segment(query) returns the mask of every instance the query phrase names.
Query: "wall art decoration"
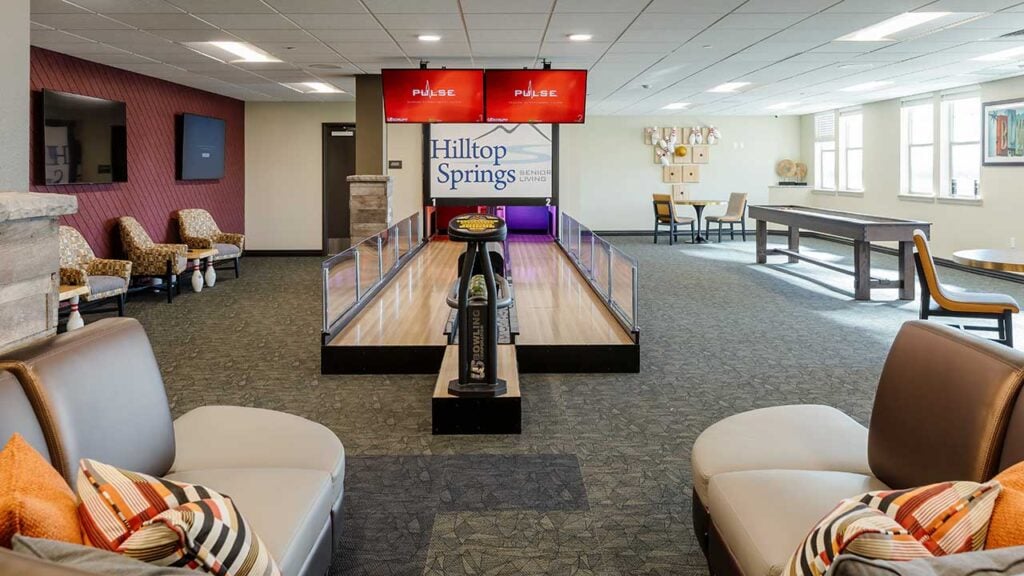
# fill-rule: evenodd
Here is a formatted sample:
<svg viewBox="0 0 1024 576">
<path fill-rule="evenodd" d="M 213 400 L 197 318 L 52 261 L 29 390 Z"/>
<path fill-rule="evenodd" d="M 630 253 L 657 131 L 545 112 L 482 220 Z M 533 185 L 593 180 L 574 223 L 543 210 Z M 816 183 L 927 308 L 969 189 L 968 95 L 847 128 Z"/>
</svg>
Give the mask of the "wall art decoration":
<svg viewBox="0 0 1024 576">
<path fill-rule="evenodd" d="M 983 103 L 983 164 L 987 166 L 1014 165 L 1019 166 L 1024 164 L 1024 99 Z"/>
</svg>

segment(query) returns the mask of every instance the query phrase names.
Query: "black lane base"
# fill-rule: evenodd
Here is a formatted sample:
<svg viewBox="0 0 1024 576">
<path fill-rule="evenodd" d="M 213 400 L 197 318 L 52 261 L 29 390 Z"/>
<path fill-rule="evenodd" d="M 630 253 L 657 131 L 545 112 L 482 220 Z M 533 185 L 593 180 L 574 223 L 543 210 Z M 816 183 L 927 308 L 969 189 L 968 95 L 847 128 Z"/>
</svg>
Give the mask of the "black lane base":
<svg viewBox="0 0 1024 576">
<path fill-rule="evenodd" d="M 476 398 L 461 398 L 457 397 L 432 399 L 432 409 L 433 435 L 455 434 L 521 434 L 521 396 L 506 397 Z"/>
<path fill-rule="evenodd" d="M 640 344 L 598 345 L 529 345 L 515 344 L 520 373 L 636 373 L 640 371 Z M 321 374 L 435 374 L 440 370 L 446 346 L 326 346 L 321 346 Z"/>
</svg>

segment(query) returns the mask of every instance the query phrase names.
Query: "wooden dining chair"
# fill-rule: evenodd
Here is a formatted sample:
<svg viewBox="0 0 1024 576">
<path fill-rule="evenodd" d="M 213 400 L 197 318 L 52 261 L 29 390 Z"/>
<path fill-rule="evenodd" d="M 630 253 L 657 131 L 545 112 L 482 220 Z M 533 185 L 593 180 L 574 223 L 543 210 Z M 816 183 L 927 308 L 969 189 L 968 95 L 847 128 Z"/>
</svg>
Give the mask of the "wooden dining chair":
<svg viewBox="0 0 1024 576">
<path fill-rule="evenodd" d="M 655 218 L 654 235 L 654 243 L 658 243 L 658 238 L 660 226 L 669 226 L 669 239 L 670 245 L 674 244 L 677 239 L 678 229 L 679 225 L 689 224 L 691 239 L 691 243 L 695 242 L 696 236 L 695 219 L 690 217 L 677 215 L 674 203 L 671 194 L 652 194 Z"/>
<path fill-rule="evenodd" d="M 707 230 L 705 236 L 710 239 L 710 227 L 712 222 L 718 222 L 717 240 L 721 243 L 723 224 L 729 224 L 730 239 L 735 239 L 735 232 L 734 227 L 736 223 L 741 224 L 741 233 L 743 241 L 746 241 L 746 235 L 745 218 L 748 194 L 744 193 L 731 193 L 725 214 L 718 216 L 707 216 L 705 219 Z"/>
<path fill-rule="evenodd" d="M 944 286 L 939 281 L 927 238 L 922 231 L 914 231 L 915 259 L 921 291 L 920 319 L 928 320 L 930 316 L 991 319 L 997 321 L 997 326 L 980 326 L 954 325 L 964 330 L 994 331 L 998 332 L 997 342 L 1013 347 L 1012 316 L 1019 311 L 1019 305 L 1011 296 L 995 293 L 967 292 Z"/>
</svg>

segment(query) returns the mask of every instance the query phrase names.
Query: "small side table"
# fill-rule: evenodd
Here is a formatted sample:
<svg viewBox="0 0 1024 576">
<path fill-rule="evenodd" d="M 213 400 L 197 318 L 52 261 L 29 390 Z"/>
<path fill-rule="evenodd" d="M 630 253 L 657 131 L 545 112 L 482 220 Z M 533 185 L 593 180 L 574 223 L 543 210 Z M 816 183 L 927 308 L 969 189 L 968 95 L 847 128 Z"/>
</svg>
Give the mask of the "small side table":
<svg viewBox="0 0 1024 576">
<path fill-rule="evenodd" d="M 696 214 L 697 234 L 695 239 L 696 243 L 701 243 L 710 242 L 708 238 L 703 237 L 700 232 L 702 228 L 701 223 L 702 214 L 705 207 L 709 205 L 719 205 L 725 202 L 718 200 L 693 200 L 688 199 L 684 200 L 673 200 L 676 205 L 692 205 Z"/>
<path fill-rule="evenodd" d="M 59 302 L 69 301 L 70 309 L 70 313 L 66 325 L 67 331 L 75 330 L 84 326 L 84 321 L 79 310 L 80 297 L 89 294 L 90 290 L 87 285 L 59 285 Z"/>
<path fill-rule="evenodd" d="M 213 287 L 216 282 L 216 273 L 213 264 L 212 258 L 219 253 L 215 248 L 209 248 L 207 249 L 189 249 L 186 256 L 188 260 L 192 261 L 193 267 L 193 271 L 191 281 L 194 291 L 198 293 L 202 291 L 205 279 L 205 286 Z M 206 260 L 205 269 L 205 276 L 200 270 L 203 260 Z"/>
<path fill-rule="evenodd" d="M 953 254 L 953 260 L 960 264 L 977 268 L 998 271 L 1020 273 L 1024 273 L 1024 250 L 1012 249 L 975 249 L 958 251 Z"/>
</svg>

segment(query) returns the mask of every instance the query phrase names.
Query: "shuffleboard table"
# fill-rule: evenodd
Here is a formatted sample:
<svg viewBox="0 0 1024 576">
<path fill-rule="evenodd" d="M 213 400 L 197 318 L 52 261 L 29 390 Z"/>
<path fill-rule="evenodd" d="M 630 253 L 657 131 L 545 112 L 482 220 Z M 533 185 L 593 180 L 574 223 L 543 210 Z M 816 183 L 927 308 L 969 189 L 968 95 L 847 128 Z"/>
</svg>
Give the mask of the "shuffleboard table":
<svg viewBox="0 0 1024 576">
<path fill-rule="evenodd" d="M 854 292 L 856 300 L 870 300 L 872 288 L 898 288 L 900 300 L 913 300 L 915 296 L 915 265 L 913 255 L 913 231 L 919 229 L 929 236 L 931 223 L 800 206 L 780 205 L 750 205 L 748 215 L 756 221 L 756 233 L 757 263 L 764 264 L 770 254 L 786 255 L 791 263 L 802 260 L 854 276 Z M 854 267 L 852 271 L 847 268 L 813 258 L 799 252 L 799 233 L 800 229 L 851 239 L 854 245 Z M 897 280 L 872 278 L 870 265 L 871 243 L 883 241 L 899 242 L 899 267 Z M 775 223 L 788 227 L 788 247 L 768 249 L 767 240 L 767 223 Z"/>
</svg>

